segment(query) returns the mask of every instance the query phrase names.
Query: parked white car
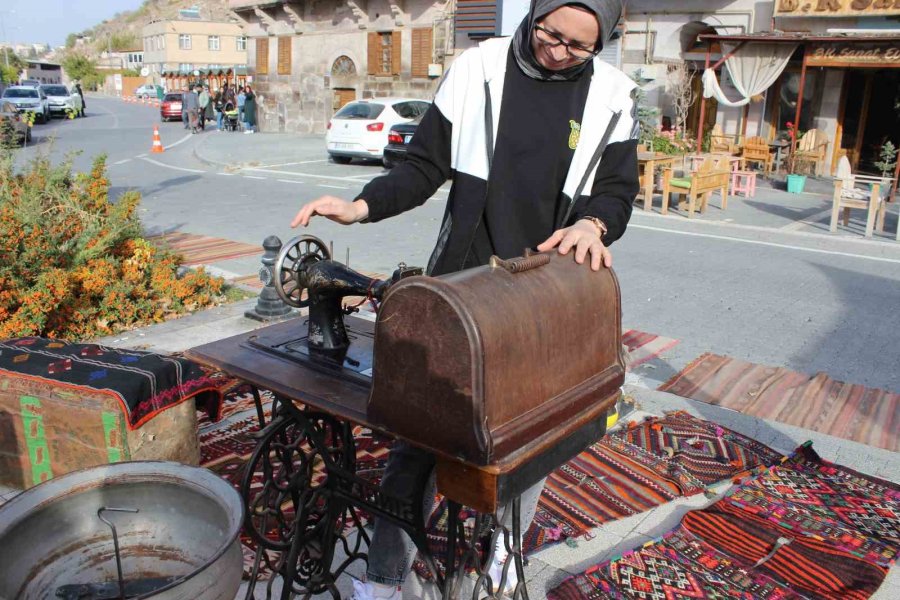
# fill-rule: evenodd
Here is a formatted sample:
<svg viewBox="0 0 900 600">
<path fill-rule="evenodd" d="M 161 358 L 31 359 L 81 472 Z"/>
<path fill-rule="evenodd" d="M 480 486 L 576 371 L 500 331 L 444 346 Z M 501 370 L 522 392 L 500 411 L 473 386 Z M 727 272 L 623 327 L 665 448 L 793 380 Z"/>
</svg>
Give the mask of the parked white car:
<svg viewBox="0 0 900 600">
<path fill-rule="evenodd" d="M 353 158 L 382 159 L 384 147 L 388 144 L 388 135 L 392 126 L 410 121 L 424 114 L 430 106 L 430 102 L 424 100 L 411 98 L 379 98 L 375 99 L 350 102 L 341 108 L 329 121 L 326 136 L 326 148 L 328 153 L 335 162 L 345 164 L 350 162 Z"/>
<path fill-rule="evenodd" d="M 83 104 L 80 95 L 73 90 L 69 90 L 66 86 L 59 84 L 45 84 L 40 87 L 47 97 L 49 105 L 49 113 L 51 117 L 55 115 L 65 116 L 68 110 L 74 111 L 76 116 L 80 116 L 83 111 Z"/>
<path fill-rule="evenodd" d="M 43 123 L 48 122 L 50 112 L 48 99 L 40 87 L 12 86 L 4 90 L 2 98 L 14 104 L 20 112 L 35 112 L 35 121 Z"/>
</svg>

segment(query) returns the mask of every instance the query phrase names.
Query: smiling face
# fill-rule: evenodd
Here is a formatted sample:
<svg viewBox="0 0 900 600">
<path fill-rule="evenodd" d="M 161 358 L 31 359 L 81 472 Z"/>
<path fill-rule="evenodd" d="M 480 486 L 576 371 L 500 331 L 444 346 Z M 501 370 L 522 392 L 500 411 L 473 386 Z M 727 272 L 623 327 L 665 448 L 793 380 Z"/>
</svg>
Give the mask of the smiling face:
<svg viewBox="0 0 900 600">
<path fill-rule="evenodd" d="M 545 30 L 553 34 L 558 38 L 571 45 L 587 49 L 593 50 L 599 37 L 599 24 L 596 17 L 592 12 L 580 7 L 567 5 L 554 10 L 537 23 Z M 582 63 L 583 61 L 572 56 L 564 45 L 560 44 L 555 47 L 541 41 L 536 32 L 532 36 L 532 49 L 537 60 L 544 68 L 554 71 L 560 71 Z"/>
</svg>

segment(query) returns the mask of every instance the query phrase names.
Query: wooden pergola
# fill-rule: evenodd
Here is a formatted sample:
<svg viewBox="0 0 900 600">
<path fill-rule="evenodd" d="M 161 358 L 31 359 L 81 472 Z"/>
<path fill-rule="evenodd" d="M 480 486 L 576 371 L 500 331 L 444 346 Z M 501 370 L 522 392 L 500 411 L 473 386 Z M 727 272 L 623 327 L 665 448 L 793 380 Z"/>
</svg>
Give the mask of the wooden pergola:
<svg viewBox="0 0 900 600">
<path fill-rule="evenodd" d="M 241 86 L 245 85 L 247 81 L 248 71 L 246 66 L 241 66 L 206 69 L 199 69 L 199 75 L 194 75 L 193 72 L 173 71 L 162 72 L 162 78 L 166 82 L 166 90 L 180 90 L 199 83 L 208 86 L 211 92 L 215 92 L 225 84 Z"/>
<path fill-rule="evenodd" d="M 803 106 L 803 98 L 807 69 L 810 62 L 809 47 L 831 44 L 875 44 L 900 42 L 900 34 L 880 34 L 812 35 L 802 32 L 763 32 L 758 33 L 727 35 L 729 34 L 702 34 L 697 37 L 706 43 L 705 69 L 718 69 L 729 58 L 748 43 L 788 43 L 801 45 L 803 54 L 797 104 L 794 123 L 799 123 Z M 861 68 L 900 68 L 900 59 L 889 62 L 871 62 L 851 61 L 840 55 L 815 60 L 816 67 Z M 729 42 L 737 45 L 715 63 L 711 64 L 712 42 Z M 701 146 L 703 138 L 706 98 L 701 96 L 700 116 L 697 139 L 697 148 Z M 894 174 L 894 195 L 896 191 L 896 184 L 900 175 L 900 159 Z M 791 145 L 791 152 L 795 152 L 798 139 L 794 138 Z"/>
</svg>

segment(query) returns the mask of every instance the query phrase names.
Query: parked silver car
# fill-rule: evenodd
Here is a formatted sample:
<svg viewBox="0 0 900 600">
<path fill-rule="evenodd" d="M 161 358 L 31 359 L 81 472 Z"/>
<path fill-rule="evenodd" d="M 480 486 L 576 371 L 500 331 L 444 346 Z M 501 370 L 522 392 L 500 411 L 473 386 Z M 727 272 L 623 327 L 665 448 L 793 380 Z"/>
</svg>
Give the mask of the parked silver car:
<svg viewBox="0 0 900 600">
<path fill-rule="evenodd" d="M 20 112 L 29 111 L 35 113 L 35 121 L 45 123 L 50 119 L 50 112 L 49 101 L 40 87 L 36 88 L 23 86 L 12 86 L 3 91 L 2 100 L 11 102 L 17 107 Z"/>
<path fill-rule="evenodd" d="M 50 116 L 58 115 L 63 116 L 69 111 L 73 111 L 76 116 L 81 116 L 83 112 L 83 103 L 79 94 L 70 90 L 65 86 L 60 84 L 45 84 L 40 87 L 47 97 L 49 104 L 49 112 Z"/>
</svg>

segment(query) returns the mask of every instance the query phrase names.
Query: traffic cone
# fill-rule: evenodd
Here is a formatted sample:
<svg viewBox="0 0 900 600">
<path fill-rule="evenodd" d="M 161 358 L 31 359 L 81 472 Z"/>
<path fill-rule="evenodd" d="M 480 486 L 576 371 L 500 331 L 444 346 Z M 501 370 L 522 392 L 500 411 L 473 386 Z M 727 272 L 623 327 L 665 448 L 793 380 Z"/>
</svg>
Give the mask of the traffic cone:
<svg viewBox="0 0 900 600">
<path fill-rule="evenodd" d="M 163 153 L 164 151 L 159 134 L 158 127 L 157 125 L 154 125 L 153 141 L 151 151 L 151 153 Z"/>
</svg>

